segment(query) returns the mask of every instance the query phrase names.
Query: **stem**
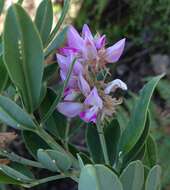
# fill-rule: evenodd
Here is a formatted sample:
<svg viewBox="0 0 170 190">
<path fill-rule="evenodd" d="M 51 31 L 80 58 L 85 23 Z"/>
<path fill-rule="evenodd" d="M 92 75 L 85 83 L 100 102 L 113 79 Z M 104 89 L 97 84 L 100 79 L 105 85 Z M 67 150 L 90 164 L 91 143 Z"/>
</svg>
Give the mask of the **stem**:
<svg viewBox="0 0 170 190">
<path fill-rule="evenodd" d="M 97 127 L 97 129 L 100 141 L 103 153 L 104 159 L 106 164 L 109 165 L 110 164 L 107 150 L 106 141 L 104 135 L 103 128 L 98 122 Z"/>
<path fill-rule="evenodd" d="M 29 184 L 22 184 L 23 187 L 28 188 L 34 187 L 41 184 L 56 180 L 61 179 L 67 178 L 71 178 L 73 180 L 78 183 L 79 179 L 78 181 L 78 176 L 81 174 L 78 172 L 66 172 L 68 173 L 63 173 L 59 175 L 56 175 L 52 176 L 37 180 L 33 181 Z"/>
<path fill-rule="evenodd" d="M 71 176 L 66 176 L 62 174 L 60 175 L 58 175 L 52 176 L 38 180 L 34 181 L 36 182 L 31 182 L 33 183 L 26 185 L 28 184 L 23 184 L 23 187 L 28 188 L 34 187 L 41 184 L 56 180 L 66 178 Z"/>
<path fill-rule="evenodd" d="M 46 114 L 45 115 L 41 120 L 41 123 L 45 123 L 52 114 L 56 108 L 57 105 L 61 100 L 63 96 L 65 88 L 66 88 L 70 78 L 74 65 L 76 61 L 76 58 L 73 59 L 75 60 L 73 60 L 71 65 L 70 66 L 69 71 L 67 75 L 66 80 L 65 80 L 60 93 L 59 94 L 56 98 Z"/>
<path fill-rule="evenodd" d="M 70 119 L 68 119 L 67 122 L 65 133 L 65 135 L 64 144 L 67 151 L 68 151 L 68 145 L 69 137 L 70 123 Z"/>
<path fill-rule="evenodd" d="M 44 168 L 39 162 L 33 161 L 22 157 L 17 155 L 18 154 L 12 153 L 14 152 L 9 152 L 5 150 L 0 150 L 0 155 L 6 157 L 10 160 L 14 162 L 20 163 L 21 164 L 30 166 L 40 168 Z"/>
<path fill-rule="evenodd" d="M 46 141 L 46 142 L 51 148 L 59 151 L 65 153 L 65 151 L 62 146 L 59 145 L 46 131 L 42 128 L 40 127 L 42 126 L 37 126 L 37 131 L 36 131 L 39 136 L 45 141 Z"/>
</svg>

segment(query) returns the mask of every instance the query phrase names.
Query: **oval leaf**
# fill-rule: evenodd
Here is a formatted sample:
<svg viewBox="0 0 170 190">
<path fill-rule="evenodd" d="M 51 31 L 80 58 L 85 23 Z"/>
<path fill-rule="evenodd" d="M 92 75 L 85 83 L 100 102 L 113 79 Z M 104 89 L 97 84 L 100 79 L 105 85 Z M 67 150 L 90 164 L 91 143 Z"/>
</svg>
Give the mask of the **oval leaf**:
<svg viewBox="0 0 170 190">
<path fill-rule="evenodd" d="M 104 134 L 106 142 L 107 150 L 109 158 L 111 164 L 113 165 L 114 162 L 116 158 L 117 148 L 119 147 L 117 147 L 120 136 L 121 131 L 120 128 L 118 121 L 115 119 L 113 119 L 110 124 L 104 127 Z"/>
<path fill-rule="evenodd" d="M 23 130 L 22 135 L 24 141 L 24 145 L 25 144 L 28 151 L 36 160 L 37 158 L 37 153 L 38 149 L 48 149 L 49 147 L 43 139 L 33 132 L 29 131 L 24 131 Z"/>
<path fill-rule="evenodd" d="M 78 187 L 79 190 L 107 190 L 123 190 L 122 186 L 118 178 L 115 173 L 106 167 L 107 166 L 101 165 L 86 165 L 81 171 Z"/>
<path fill-rule="evenodd" d="M 126 155 L 126 156 L 123 157 L 123 165 L 125 165 L 131 161 L 144 159 L 143 158 L 145 153 L 145 144 L 147 140 L 149 132 L 150 126 L 150 116 L 148 111 L 147 121 L 146 121 L 144 130 L 140 138 L 135 145 Z"/>
<path fill-rule="evenodd" d="M 146 149 L 144 157 L 144 164 L 151 168 L 152 167 L 157 164 L 157 159 L 158 161 L 157 154 L 157 145 L 153 137 L 150 135 L 147 140 L 146 145 Z"/>
<path fill-rule="evenodd" d="M 67 29 L 69 28 L 65 27 L 59 34 L 57 33 L 54 37 L 49 43 L 45 49 L 44 52 L 46 58 L 50 53 L 51 53 L 57 49 L 62 47 L 66 41 L 66 39 Z"/>
<path fill-rule="evenodd" d="M 0 165 L 0 167 L 1 171 L 7 175 L 8 176 L 16 180 L 21 182 L 25 182 L 25 183 L 33 181 L 35 179 L 33 179 L 18 171 L 6 165 Z"/>
<path fill-rule="evenodd" d="M 4 29 L 3 41 L 4 55 L 5 64 L 9 73 L 11 79 L 14 83 L 18 89 L 21 95 L 24 104 L 28 112 L 32 112 L 37 106 L 39 102 L 43 72 L 43 49 L 41 41 L 36 28 L 28 15 L 21 6 L 17 4 L 13 4 L 8 10 L 5 22 Z"/>
<path fill-rule="evenodd" d="M 0 0 L 0 15 L 2 13 L 4 5 L 5 0 Z"/>
<path fill-rule="evenodd" d="M 145 189 L 146 190 L 160 190 L 161 188 L 161 167 L 158 165 L 157 165 L 153 167 L 150 171 L 146 180 Z"/>
<path fill-rule="evenodd" d="M 46 44 L 48 38 L 51 31 L 52 26 L 53 22 L 53 9 L 51 0 L 43 0 L 40 4 L 37 10 L 35 19 L 35 23 L 38 29 L 42 40 L 44 45 L 45 45 L 45 42 Z"/>
<path fill-rule="evenodd" d="M 0 120 L 7 124 L 8 125 L 15 128 L 20 129 L 32 130 L 36 128 L 35 124 L 34 123 L 28 114 L 21 109 L 16 103 L 12 101 L 8 98 L 3 96 L 0 96 Z"/>
<path fill-rule="evenodd" d="M 100 141 L 96 126 L 92 124 L 89 124 L 86 131 L 86 141 L 90 154 L 92 158 L 95 163 L 104 163 L 104 159 L 102 150 Z"/>
<path fill-rule="evenodd" d="M 120 152 L 124 155 L 128 153 L 134 146 L 141 136 L 144 130 L 147 116 L 148 109 L 151 98 L 151 97 L 156 86 L 159 81 L 163 76 L 163 75 L 155 77 L 152 80 L 145 85 L 140 94 L 140 96 L 136 103 L 136 104 L 132 112 L 132 117 L 131 117 L 127 127 L 124 131 L 121 137 L 120 141 L 119 152 Z"/>
<path fill-rule="evenodd" d="M 0 56 L 0 93 L 4 90 L 5 90 L 9 81 L 9 79 L 8 74 L 3 61 L 2 56 Z"/>
<path fill-rule="evenodd" d="M 5 172 L 0 171 L 0 184 L 9 184 L 7 185 L 12 184 L 19 185 L 20 183 L 20 182 L 10 177 L 4 173 Z"/>
<path fill-rule="evenodd" d="M 121 183 L 122 181 L 123 189 L 128 190 L 142 190 L 142 189 L 144 182 L 144 167 L 141 161 L 134 161 L 133 163 L 132 161 L 122 173 L 120 177 L 120 178 Z"/>
<path fill-rule="evenodd" d="M 71 168 L 72 163 L 68 156 L 63 153 L 60 152 L 55 150 L 56 151 L 52 150 L 47 150 L 39 149 L 37 153 L 37 156 L 40 163 L 48 169 L 54 172 L 59 171 L 66 171 Z"/>
</svg>

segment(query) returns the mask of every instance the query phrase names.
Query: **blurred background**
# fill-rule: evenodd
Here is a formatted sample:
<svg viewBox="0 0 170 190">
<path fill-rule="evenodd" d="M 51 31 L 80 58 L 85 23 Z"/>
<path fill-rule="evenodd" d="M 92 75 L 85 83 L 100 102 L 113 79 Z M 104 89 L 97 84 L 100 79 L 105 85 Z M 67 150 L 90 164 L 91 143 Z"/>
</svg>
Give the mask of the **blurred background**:
<svg viewBox="0 0 170 190">
<path fill-rule="evenodd" d="M 126 47 L 123 55 L 119 62 L 111 66 L 112 73 L 114 78 L 118 77 L 127 83 L 129 88 L 129 92 L 124 103 L 118 110 L 118 117 L 119 121 L 122 125 L 127 122 L 134 99 L 137 97 L 137 93 L 149 78 L 149 77 L 163 73 L 167 74 L 165 78 L 160 82 L 150 107 L 152 122 L 152 135 L 156 138 L 158 145 L 159 164 L 163 167 L 163 173 L 162 180 L 163 190 L 170 190 L 170 18 L 170 0 L 72 0 L 68 15 L 64 24 L 73 24 L 81 33 L 81 29 L 84 23 L 89 25 L 94 34 L 98 32 L 107 36 L 107 44 L 110 45 L 124 37 L 127 39 Z M 34 190 L 44 190 L 48 188 L 50 190 L 76 190 L 77 188 L 75 184 L 69 180 L 62 180 L 58 182 L 54 182 L 34 188 Z M 36 7 L 39 5 L 40 0 L 24 0 L 24 6 L 32 17 L 34 17 Z M 63 0 L 53 0 L 53 5 L 55 17 L 54 25 L 60 15 L 63 4 Z M 19 138 L 13 143 L 12 148 L 19 149 L 19 153 L 24 156 L 25 152 L 25 149 L 20 139 Z M 0 190 L 18 190 L 23 188 L 16 187 L 18 188 L 0 186 Z M 2 15 L 0 19 L 0 30 L 2 30 L 3 26 L 4 15 Z M 12 1 L 10 0 L 6 0 L 6 10 Z"/>
</svg>

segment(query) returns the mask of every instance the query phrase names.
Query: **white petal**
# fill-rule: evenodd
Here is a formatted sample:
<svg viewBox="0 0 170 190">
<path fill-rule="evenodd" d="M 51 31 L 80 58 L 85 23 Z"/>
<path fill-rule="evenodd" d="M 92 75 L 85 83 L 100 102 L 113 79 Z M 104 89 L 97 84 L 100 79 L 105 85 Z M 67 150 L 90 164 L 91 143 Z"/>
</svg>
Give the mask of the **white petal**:
<svg viewBox="0 0 170 190">
<path fill-rule="evenodd" d="M 123 90 L 127 90 L 128 89 L 126 84 L 122 81 L 120 79 L 116 79 L 111 82 L 109 83 L 108 84 L 104 91 L 106 95 L 107 94 L 110 94 L 110 92 L 115 92 L 116 89 L 119 88 Z"/>
</svg>

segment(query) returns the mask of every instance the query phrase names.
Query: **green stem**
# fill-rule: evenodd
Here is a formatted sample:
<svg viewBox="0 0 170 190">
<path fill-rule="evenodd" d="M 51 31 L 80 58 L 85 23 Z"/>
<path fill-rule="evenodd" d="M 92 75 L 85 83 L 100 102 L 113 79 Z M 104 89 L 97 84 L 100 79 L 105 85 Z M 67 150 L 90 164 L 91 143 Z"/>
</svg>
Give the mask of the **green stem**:
<svg viewBox="0 0 170 190">
<path fill-rule="evenodd" d="M 66 150 L 68 150 L 68 144 L 69 138 L 70 124 L 70 119 L 68 119 L 67 122 L 65 133 L 64 145 L 65 145 Z"/>
<path fill-rule="evenodd" d="M 41 126 L 38 126 L 37 129 L 37 131 L 36 131 L 39 136 L 45 141 L 46 141 L 46 142 L 51 148 L 59 151 L 65 153 L 65 151 L 62 146 L 57 143 Z"/>
<path fill-rule="evenodd" d="M 100 141 L 103 153 L 104 159 L 106 164 L 109 165 L 110 164 L 107 150 L 106 142 L 103 130 L 103 128 L 99 123 L 97 125 L 97 129 Z"/>
<path fill-rule="evenodd" d="M 75 60 L 73 60 L 71 65 L 70 66 L 69 71 L 67 75 L 66 80 L 65 80 L 62 88 L 61 91 L 54 101 L 53 103 L 46 114 L 45 115 L 41 120 L 41 123 L 45 123 L 52 114 L 56 108 L 57 105 L 61 100 L 63 96 L 65 88 L 67 87 L 69 81 L 73 68 L 76 61 L 76 58 L 73 59 Z"/>
<path fill-rule="evenodd" d="M 32 184 L 23 184 L 23 187 L 28 188 L 34 187 L 41 184 L 56 180 L 65 178 L 70 177 L 72 176 L 69 175 L 67 176 L 63 174 L 59 175 L 52 176 L 38 180 L 35 180 L 37 181 L 30 183 Z"/>
<path fill-rule="evenodd" d="M 25 165 L 26 165 L 39 168 L 44 168 L 39 162 L 33 161 L 22 157 L 17 155 L 18 154 L 12 153 L 14 152 L 9 152 L 5 150 L 0 150 L 0 155 L 7 158 L 12 161 L 15 162 Z"/>
</svg>

